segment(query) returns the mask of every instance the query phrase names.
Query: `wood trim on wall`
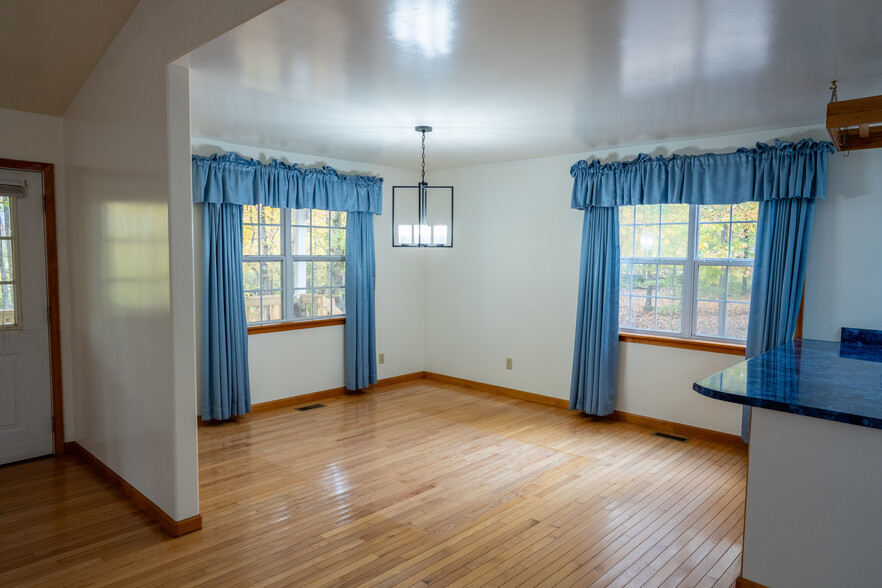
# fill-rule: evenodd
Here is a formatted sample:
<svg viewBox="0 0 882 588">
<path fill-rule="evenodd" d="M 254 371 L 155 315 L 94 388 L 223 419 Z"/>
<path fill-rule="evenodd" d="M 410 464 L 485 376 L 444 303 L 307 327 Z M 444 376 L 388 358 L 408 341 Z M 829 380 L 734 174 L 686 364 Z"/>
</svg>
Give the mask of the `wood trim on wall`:
<svg viewBox="0 0 882 588">
<path fill-rule="evenodd" d="M 433 381 L 450 384 L 568 410 L 570 405 L 568 400 L 475 381 L 432 372 L 415 372 L 381 380 L 367 390 L 375 390 L 391 385 L 424 378 Z M 745 446 L 740 436 L 720 432 L 693 426 L 620 411 L 615 411 L 610 417 L 620 421 L 642 426 L 663 432 L 722 443 Z M 327 390 L 260 403 L 252 405 L 251 415 L 280 408 L 315 402 L 324 399 L 343 395 L 346 391 L 344 387 Z M 219 421 L 202 422 L 201 417 L 197 417 L 199 423 L 207 426 L 215 424 Z"/>
<path fill-rule="evenodd" d="M 334 318 L 300 321 L 295 321 L 257 325 L 248 327 L 248 335 L 288 331 L 295 330 L 317 328 L 336 325 L 345 325 L 345 317 L 338 317 Z"/>
<path fill-rule="evenodd" d="M 420 371 L 391 377 L 378 380 L 377 384 L 372 385 L 367 388 L 367 390 L 374 390 L 379 388 L 407 382 L 415 380 L 426 378 L 426 372 Z"/>
<path fill-rule="evenodd" d="M 650 417 L 618 411 L 614 411 L 613 417 L 617 420 L 650 428 L 663 432 L 682 436 L 735 445 L 745 447 L 744 443 L 740 436 L 725 433 Z"/>
<path fill-rule="evenodd" d="M 566 400 L 537 394 L 519 390 L 484 383 L 451 376 L 430 372 L 426 372 L 426 378 L 430 380 L 457 385 L 468 388 L 497 394 L 509 397 L 555 407 L 569 409 L 569 402 Z"/>
<path fill-rule="evenodd" d="M 744 446 L 743 442 L 739 436 L 719 432 L 702 428 L 619 411 L 615 411 L 612 417 L 617 420 L 646 427 L 660 431 L 694 438 Z M 514 398 L 565 409 L 569 409 L 569 404 L 567 400 L 459 378 L 430 372 L 426 372 L 426 378 L 431 380 L 458 385 L 469 388 L 498 394 Z"/>
<path fill-rule="evenodd" d="M 736 579 L 735 586 L 737 588 L 768 588 L 761 584 L 745 579 L 743 577 L 739 577 Z"/>
<path fill-rule="evenodd" d="M 257 414 L 270 411 L 281 408 L 314 402 L 333 397 L 343 395 L 346 390 L 344 386 L 336 388 L 295 396 L 254 404 L 251 407 L 251 414 Z"/>
<path fill-rule="evenodd" d="M 100 475 L 117 488 L 141 510 L 161 527 L 170 537 L 177 537 L 202 529 L 202 518 L 200 514 L 180 521 L 176 521 L 164 511 L 91 453 L 76 442 L 65 443 L 68 452 L 76 455 L 80 458 Z"/>
<path fill-rule="evenodd" d="M 254 404 L 251 407 L 251 414 L 256 414 L 282 408 L 315 402 L 325 399 L 340 396 L 346 393 L 346 387 L 338 387 L 331 389 Z M 370 386 L 365 390 L 376 390 L 383 387 L 405 382 L 425 378 L 425 372 L 415 372 L 378 380 L 377 384 Z M 207 425 L 219 423 L 217 421 L 207 421 L 203 423 L 201 416 L 197 416 L 198 423 Z"/>
<path fill-rule="evenodd" d="M 54 422 L 53 435 L 53 447 L 55 455 L 61 455 L 65 452 L 64 433 L 64 413 L 63 402 L 60 324 L 60 308 L 58 274 L 58 254 L 54 164 L 0 158 L 0 168 L 40 172 L 42 176 L 42 189 L 45 205 L 44 217 L 47 283 L 47 302 L 49 310 L 49 324 L 48 328 L 49 340 L 52 410 Z"/>
<path fill-rule="evenodd" d="M 742 344 L 737 344 L 662 336 L 658 335 L 653 335 L 629 333 L 619 333 L 619 342 L 625 342 L 694 350 L 734 355 L 744 357 L 746 347 Z"/>
</svg>

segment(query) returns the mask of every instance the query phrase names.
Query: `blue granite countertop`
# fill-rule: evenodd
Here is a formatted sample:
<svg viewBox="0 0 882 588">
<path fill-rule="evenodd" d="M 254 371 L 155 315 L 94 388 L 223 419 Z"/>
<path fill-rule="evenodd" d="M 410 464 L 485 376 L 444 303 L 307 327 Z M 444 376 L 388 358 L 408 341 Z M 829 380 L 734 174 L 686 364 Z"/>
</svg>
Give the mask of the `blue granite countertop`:
<svg viewBox="0 0 882 588">
<path fill-rule="evenodd" d="M 882 346 L 868 345 L 861 341 L 847 340 L 843 343 L 809 340 L 797 340 L 778 347 L 699 381 L 692 386 L 694 390 L 705 396 L 731 402 L 868 427 L 882 429 Z"/>
</svg>

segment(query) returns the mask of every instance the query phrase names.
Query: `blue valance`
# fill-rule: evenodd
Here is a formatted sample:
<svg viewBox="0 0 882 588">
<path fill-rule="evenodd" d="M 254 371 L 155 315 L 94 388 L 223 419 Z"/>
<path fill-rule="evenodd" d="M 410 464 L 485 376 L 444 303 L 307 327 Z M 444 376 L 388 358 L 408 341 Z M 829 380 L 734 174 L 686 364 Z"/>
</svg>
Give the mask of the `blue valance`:
<svg viewBox="0 0 882 588">
<path fill-rule="evenodd" d="M 574 180 L 571 208 L 583 209 L 593 206 L 608 207 L 670 203 L 703 204 L 723 204 L 795 198 L 820 199 L 825 198 L 826 155 L 834 151 L 832 143 L 804 139 L 796 143 L 776 140 L 773 146 L 758 142 L 754 149 L 740 148 L 734 153 L 660 156 L 655 158 L 643 153 L 631 161 L 602 164 L 597 160 L 576 162 L 570 170 Z"/>
<path fill-rule="evenodd" d="M 279 208 L 308 208 L 352 212 L 382 213 L 382 178 L 368 176 L 339 174 L 335 169 L 326 166 L 322 168 L 304 168 L 274 160 L 268 164 L 245 158 L 235 153 L 228 153 L 221 155 L 214 154 L 209 157 L 192 155 L 193 197 L 195 203 L 234 204 L 245 205 L 261 204 Z"/>
</svg>

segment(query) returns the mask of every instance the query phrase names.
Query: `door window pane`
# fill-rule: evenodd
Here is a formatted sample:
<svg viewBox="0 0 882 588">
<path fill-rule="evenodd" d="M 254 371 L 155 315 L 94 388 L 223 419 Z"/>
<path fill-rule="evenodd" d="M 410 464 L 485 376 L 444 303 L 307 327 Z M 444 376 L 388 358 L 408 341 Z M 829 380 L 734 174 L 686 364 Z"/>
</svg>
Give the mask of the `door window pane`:
<svg viewBox="0 0 882 588">
<path fill-rule="evenodd" d="M 15 290 L 13 284 L 2 284 L 0 287 L 0 326 L 11 326 L 16 324 L 15 302 Z"/>
<path fill-rule="evenodd" d="M 11 239 L 0 239 L 0 283 L 7 282 L 11 282 L 14 280 L 13 267 L 13 252 Z"/>
<path fill-rule="evenodd" d="M 12 237 L 11 214 L 11 199 L 6 196 L 0 196 L 0 237 Z"/>
<path fill-rule="evenodd" d="M 15 201 L 7 196 L 0 196 L 0 327 L 20 327 L 18 320 L 17 298 L 18 292 L 18 281 L 15 254 L 16 231 L 13 225 Z"/>
</svg>

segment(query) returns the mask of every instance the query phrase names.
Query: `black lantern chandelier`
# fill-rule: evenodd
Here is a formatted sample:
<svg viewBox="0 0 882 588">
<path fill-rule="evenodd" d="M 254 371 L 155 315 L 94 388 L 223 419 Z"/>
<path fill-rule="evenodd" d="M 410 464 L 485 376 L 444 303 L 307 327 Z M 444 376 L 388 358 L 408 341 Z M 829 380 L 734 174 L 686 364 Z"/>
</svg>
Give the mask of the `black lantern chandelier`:
<svg viewBox="0 0 882 588">
<path fill-rule="evenodd" d="M 425 180 L 425 147 L 426 133 L 433 130 L 431 126 L 419 125 L 414 130 L 422 134 L 422 157 L 421 180 L 417 186 L 393 186 L 392 218 L 393 222 L 393 247 L 453 247 L 453 186 L 429 186 Z"/>
</svg>

